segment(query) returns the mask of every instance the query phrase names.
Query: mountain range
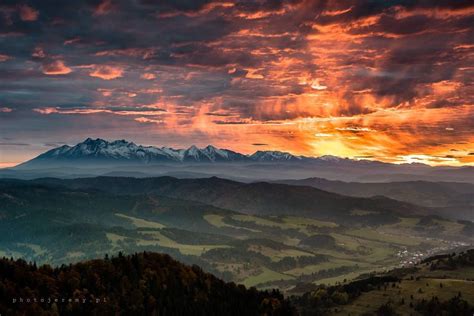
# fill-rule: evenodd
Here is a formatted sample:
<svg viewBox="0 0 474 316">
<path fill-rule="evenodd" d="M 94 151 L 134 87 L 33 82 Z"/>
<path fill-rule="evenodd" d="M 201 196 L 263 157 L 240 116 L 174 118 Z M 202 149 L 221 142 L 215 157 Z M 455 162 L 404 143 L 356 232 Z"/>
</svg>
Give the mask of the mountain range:
<svg viewBox="0 0 474 316">
<path fill-rule="evenodd" d="M 302 179 L 310 177 L 317 177 L 332 180 L 370 182 L 415 181 L 413 180 L 464 182 L 474 183 L 474 167 L 466 166 L 462 167 L 442 166 L 435 167 L 419 163 L 397 164 L 368 160 L 358 160 L 327 155 L 318 157 L 301 156 L 279 151 L 258 151 L 252 154 L 243 154 L 227 149 L 220 149 L 210 145 L 204 148 L 199 148 L 194 145 L 186 149 L 175 149 L 168 147 L 142 146 L 125 140 L 107 141 L 99 138 L 95 139 L 87 138 L 86 140 L 73 146 L 65 145 L 50 150 L 30 160 L 11 168 L 0 169 L 0 178 L 16 178 L 31 179 L 43 177 L 74 178 L 80 177 L 113 176 L 147 177 L 168 176 L 183 178 L 203 178 L 215 176 L 243 182 L 268 181 L 287 179 Z"/>
<path fill-rule="evenodd" d="M 336 193 L 347 196 L 360 197 L 384 196 L 393 199 L 431 208 L 437 214 L 450 218 L 474 220 L 474 184 L 470 183 L 451 182 L 441 181 L 437 182 L 419 181 L 390 182 L 386 183 L 333 181 L 321 178 L 309 178 L 298 180 L 282 180 L 277 182 L 291 185 L 306 186 L 310 186 L 322 190 Z"/>
<path fill-rule="evenodd" d="M 32 180 L 24 183 L 63 187 L 82 190 L 90 189 L 106 191 L 110 194 L 155 195 L 179 199 L 184 197 L 188 200 L 202 203 L 216 207 L 246 214 L 261 215 L 290 215 L 321 219 L 336 219 L 340 222 L 354 223 L 356 221 L 377 223 L 382 222 L 392 222 L 394 214 L 409 216 L 416 214 L 428 214 L 430 209 L 409 203 L 397 201 L 383 196 L 369 197 L 351 197 L 324 191 L 308 186 L 297 186 L 275 183 L 260 182 L 250 183 L 243 183 L 215 177 L 199 179 L 179 179 L 171 177 L 146 178 L 108 177 L 95 177 L 93 178 L 63 179 L 48 178 Z M 364 210 L 371 216 L 353 216 L 353 211 Z M 0 181 L 0 187 L 5 182 Z"/>
<path fill-rule="evenodd" d="M 29 161 L 23 164 L 22 167 L 33 166 L 42 163 L 54 161 L 61 162 L 69 161 L 74 162 L 90 161 L 99 162 L 122 162 L 143 163 L 147 164 L 151 163 L 168 162 L 225 162 L 248 161 L 288 161 L 310 159 L 306 157 L 293 155 L 289 153 L 276 151 L 258 151 L 251 155 L 246 155 L 226 149 L 220 149 L 210 145 L 204 148 L 199 148 L 193 145 L 186 149 L 177 149 L 166 147 L 143 146 L 124 140 L 107 141 L 99 138 L 95 139 L 87 138 L 86 140 L 74 146 L 65 145 L 48 151 Z"/>
</svg>

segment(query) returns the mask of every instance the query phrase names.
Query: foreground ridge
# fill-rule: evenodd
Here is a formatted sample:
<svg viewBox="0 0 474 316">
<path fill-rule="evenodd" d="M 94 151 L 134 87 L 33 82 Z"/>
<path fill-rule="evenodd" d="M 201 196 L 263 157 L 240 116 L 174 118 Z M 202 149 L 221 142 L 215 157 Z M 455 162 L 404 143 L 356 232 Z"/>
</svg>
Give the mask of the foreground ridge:
<svg viewBox="0 0 474 316">
<path fill-rule="evenodd" d="M 144 252 L 126 256 L 121 253 L 116 257 L 94 260 L 53 268 L 48 265 L 37 267 L 22 260 L 0 259 L 0 313 L 8 315 L 18 314 L 37 315 L 65 314 L 84 315 L 111 315 L 119 313 L 125 315 L 135 314 L 140 315 L 291 315 L 293 311 L 289 304 L 278 291 L 264 292 L 231 283 L 226 283 L 210 274 L 204 272 L 197 266 L 186 266 L 166 255 L 156 253 Z"/>
</svg>

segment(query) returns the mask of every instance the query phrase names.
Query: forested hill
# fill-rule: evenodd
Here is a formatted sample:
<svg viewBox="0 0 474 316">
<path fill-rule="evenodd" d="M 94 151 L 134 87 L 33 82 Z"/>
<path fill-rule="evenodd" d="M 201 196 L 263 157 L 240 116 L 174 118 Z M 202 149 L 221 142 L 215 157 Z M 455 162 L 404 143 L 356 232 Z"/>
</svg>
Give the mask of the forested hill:
<svg viewBox="0 0 474 316">
<path fill-rule="evenodd" d="M 301 296 L 292 296 L 292 302 L 301 316 L 326 315 L 380 315 L 384 316 L 407 315 L 436 316 L 440 315 L 469 316 L 474 315 L 474 249 L 455 253 L 438 255 L 425 259 L 415 266 L 395 269 L 386 273 L 367 275 L 351 282 L 345 282 L 330 286 L 310 284 L 304 285 L 299 290 L 306 292 Z"/>
<path fill-rule="evenodd" d="M 145 252 L 128 256 L 121 255 L 117 257 L 88 261 L 72 265 L 53 268 L 48 265 L 37 267 L 22 260 L 0 259 L 0 315 L 217 315 L 292 315 L 293 311 L 289 304 L 278 291 L 264 292 L 231 283 L 225 283 L 212 275 L 204 272 L 197 266 L 186 266 L 174 260 L 168 255 Z"/>
</svg>

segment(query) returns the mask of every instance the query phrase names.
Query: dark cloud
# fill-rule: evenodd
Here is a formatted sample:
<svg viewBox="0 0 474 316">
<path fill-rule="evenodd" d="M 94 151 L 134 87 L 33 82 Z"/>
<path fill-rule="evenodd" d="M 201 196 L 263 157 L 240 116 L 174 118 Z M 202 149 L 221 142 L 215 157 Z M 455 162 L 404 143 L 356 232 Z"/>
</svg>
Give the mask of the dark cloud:
<svg viewBox="0 0 474 316">
<path fill-rule="evenodd" d="M 233 116 L 236 114 L 226 113 L 222 113 L 212 112 L 208 112 L 206 113 L 205 114 L 205 115 L 212 116 L 217 116 L 226 117 Z"/>
<path fill-rule="evenodd" d="M 388 109 L 412 110 L 453 111 L 451 115 L 428 125 L 380 126 L 385 134 L 395 138 L 398 133 L 410 133 L 426 137 L 449 126 L 457 126 L 450 134 L 458 137 L 472 133 L 470 117 L 458 118 L 453 112 L 470 113 L 464 108 L 473 104 L 474 2 L 465 0 L 450 1 L 374 0 L 250 0 L 236 1 L 192 0 L 102 0 L 68 1 L 58 0 L 24 1 L 4 0 L 0 4 L 0 108 L 11 109 L 0 116 L 0 131 L 12 136 L 18 129 L 12 125 L 11 115 L 34 130 L 47 130 L 54 121 L 60 127 L 67 127 L 57 117 L 64 113 L 69 124 L 99 124 L 100 119 L 110 119 L 109 128 L 114 129 L 117 122 L 135 132 L 138 126 L 152 126 L 161 120 L 174 126 L 211 125 L 279 124 L 283 121 L 345 117 L 355 118 L 369 116 Z M 298 138 L 284 132 L 272 131 L 275 137 Z M 39 109 L 49 109 L 55 115 L 40 115 Z"/>
<path fill-rule="evenodd" d="M 207 4 L 213 2 L 213 0 L 140 0 L 139 2 L 144 5 L 149 6 L 154 6 L 160 9 L 165 10 L 191 11 L 196 11 L 201 9 Z"/>
<path fill-rule="evenodd" d="M 10 143 L 0 142 L 0 146 L 30 146 L 30 144 L 24 143 Z"/>
<path fill-rule="evenodd" d="M 213 123 L 219 125 L 242 125 L 249 124 L 249 122 L 242 120 L 231 120 L 227 121 L 219 120 L 214 120 Z"/>
</svg>

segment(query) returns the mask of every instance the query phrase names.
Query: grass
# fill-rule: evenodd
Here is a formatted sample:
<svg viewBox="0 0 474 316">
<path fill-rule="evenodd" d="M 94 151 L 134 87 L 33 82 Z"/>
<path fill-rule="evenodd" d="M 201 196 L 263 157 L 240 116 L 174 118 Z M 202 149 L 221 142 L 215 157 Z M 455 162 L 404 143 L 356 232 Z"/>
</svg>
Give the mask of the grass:
<svg viewBox="0 0 474 316">
<path fill-rule="evenodd" d="M 441 225 L 444 229 L 444 233 L 452 235 L 456 235 L 456 236 L 461 233 L 461 232 L 464 227 L 464 225 L 453 221 L 441 220 L 436 219 L 435 222 Z"/>
<path fill-rule="evenodd" d="M 140 233 L 153 237 L 151 240 L 147 239 L 140 239 L 136 240 L 138 246 L 147 246 L 158 245 L 163 247 L 174 248 L 178 249 L 182 254 L 187 255 L 192 255 L 199 256 L 203 253 L 211 249 L 220 248 L 227 248 L 230 246 L 224 245 L 192 245 L 182 244 L 175 241 L 165 236 L 158 231 L 141 231 Z"/>
<path fill-rule="evenodd" d="M 402 230 L 407 231 L 412 230 L 416 227 L 418 222 L 419 222 L 420 218 L 412 217 L 405 217 L 400 219 L 402 220 L 398 223 L 393 224 L 382 227 L 387 230 L 391 229 L 395 229 L 399 234 Z M 444 229 L 441 233 L 451 235 L 456 235 L 460 233 L 464 226 L 465 225 L 453 221 L 434 219 L 434 222 L 441 225 Z"/>
<path fill-rule="evenodd" d="M 115 215 L 117 216 L 131 221 L 134 226 L 138 228 L 154 228 L 161 229 L 166 227 L 166 226 L 160 223 L 153 221 L 146 220 L 134 217 L 128 216 L 124 214 L 116 213 Z"/>
<path fill-rule="evenodd" d="M 247 278 L 242 282 L 241 283 L 248 287 L 256 286 L 260 284 L 272 281 L 285 280 L 289 280 L 294 279 L 294 277 L 289 275 L 276 272 L 265 267 L 261 267 L 261 273 L 257 275 L 251 276 Z"/>
<path fill-rule="evenodd" d="M 423 240 L 423 239 L 416 237 L 407 236 L 401 235 L 394 235 L 372 229 L 363 228 L 361 229 L 355 229 L 349 230 L 345 232 L 346 235 L 353 236 L 364 239 L 373 241 L 377 241 L 399 245 L 406 246 L 416 246 L 420 244 Z"/>
<path fill-rule="evenodd" d="M 379 214 L 379 212 L 372 211 L 360 210 L 352 210 L 350 213 L 351 215 L 356 216 L 362 216 L 375 214 Z"/>
<path fill-rule="evenodd" d="M 224 222 L 224 220 L 225 216 L 220 215 L 216 214 L 205 214 L 203 218 L 209 223 L 214 226 L 220 228 L 226 228 L 241 229 L 246 230 L 252 232 L 260 232 L 260 231 L 248 228 L 237 226 L 231 225 Z"/>
<path fill-rule="evenodd" d="M 274 249 L 272 248 L 259 245 L 251 245 L 248 247 L 248 251 L 249 250 L 260 253 L 265 256 L 269 257 L 272 261 L 276 262 L 281 260 L 287 257 L 314 256 L 312 253 L 296 249 L 289 248 L 281 249 Z"/>
<path fill-rule="evenodd" d="M 342 234 L 334 233 L 329 234 L 336 240 L 336 245 L 345 249 L 355 251 L 361 246 L 363 245 L 359 238 L 355 238 L 354 236 L 349 236 Z"/>
<path fill-rule="evenodd" d="M 403 228 L 407 228 L 411 229 L 415 228 L 417 223 L 418 223 L 419 219 L 418 217 L 401 217 L 399 222 L 393 224 L 387 225 L 384 226 L 386 227 Z"/>
<path fill-rule="evenodd" d="M 402 249 L 415 250 L 422 242 L 434 245 L 435 241 L 430 242 L 425 238 L 416 236 L 415 228 L 420 218 L 404 217 L 397 224 L 384 225 L 377 228 L 365 227 L 361 228 L 340 226 L 332 222 L 293 216 L 264 217 L 239 214 L 203 214 L 204 220 L 214 227 L 220 228 L 223 234 L 235 234 L 235 230 L 240 230 L 239 239 L 255 238 L 257 232 L 259 238 L 282 242 L 279 247 L 249 243 L 248 249 L 259 253 L 276 262 L 289 257 L 312 256 L 316 254 L 327 255 L 329 261 L 291 269 L 282 273 L 257 265 L 251 266 L 243 259 L 231 264 L 226 264 L 210 260 L 209 263 L 222 270 L 234 273 L 233 281 L 241 280 L 245 286 L 256 286 L 273 281 L 285 280 L 289 283 L 282 284 L 283 288 L 293 286 L 298 276 L 344 267 L 353 267 L 358 269 L 352 271 L 348 270 L 343 274 L 314 281 L 314 283 L 332 284 L 353 279 L 364 273 L 375 271 L 384 271 L 399 265 L 401 259 L 395 254 Z M 118 213 L 115 215 L 131 223 L 137 230 L 140 235 L 121 233 L 108 233 L 107 237 L 116 252 L 123 246 L 160 247 L 177 249 L 183 255 L 199 256 L 211 249 L 231 247 L 221 242 L 217 245 L 196 244 L 192 245 L 180 243 L 159 231 L 166 226 L 160 223 Z M 298 246 L 300 241 L 308 236 L 320 233 L 335 237 L 336 245 L 335 249 L 303 248 Z M 440 232 L 440 239 L 447 233 L 454 234 L 462 229 L 462 225 L 448 221 L 438 221 L 445 229 Z M 67 253 L 67 257 L 72 260 L 81 256 L 80 249 L 76 252 Z M 438 271 L 437 278 L 442 278 L 444 271 Z M 275 227 L 275 234 L 270 227 Z M 471 272 L 474 278 L 474 267 Z"/>
<path fill-rule="evenodd" d="M 330 261 L 319 263 L 321 264 L 310 265 L 303 267 L 296 268 L 286 271 L 285 273 L 290 275 L 297 276 L 301 275 L 306 274 L 316 273 L 323 270 L 333 269 L 345 266 L 354 266 L 357 264 L 360 268 L 364 268 L 371 267 L 371 265 L 367 263 L 361 262 L 357 262 L 352 260 L 332 259 L 328 260 Z"/>
<path fill-rule="evenodd" d="M 256 216 L 248 215 L 242 215 L 238 214 L 240 215 L 232 215 L 231 218 L 237 221 L 246 222 L 251 222 L 261 226 L 278 227 L 285 228 L 289 228 L 284 224 L 279 222 L 264 218 Z"/>
<path fill-rule="evenodd" d="M 361 269 L 356 271 L 348 273 L 333 277 L 316 280 L 316 281 L 312 283 L 319 284 L 333 285 L 337 283 L 341 283 L 345 280 L 349 281 L 353 280 L 358 277 L 362 274 L 371 272 L 377 270 L 375 269 Z"/>
<path fill-rule="evenodd" d="M 282 218 L 285 223 L 300 226 L 314 226 L 322 228 L 322 227 L 335 228 L 339 226 L 339 225 L 333 222 L 317 220 L 315 219 L 300 217 L 288 216 L 286 216 Z"/>
<path fill-rule="evenodd" d="M 323 252 L 325 253 L 341 259 L 349 259 L 355 262 L 370 262 L 372 263 L 386 260 L 393 257 L 396 253 L 396 249 L 384 242 L 366 239 L 357 236 L 335 233 L 329 234 L 336 239 L 337 246 L 349 251 L 351 252 L 344 252 L 337 249 L 324 251 L 325 250 L 318 250 L 318 252 Z"/>
<path fill-rule="evenodd" d="M 470 303 L 474 303 L 474 282 L 454 279 L 428 279 L 422 278 L 419 280 L 403 280 L 400 284 L 396 283 L 396 287 L 388 285 L 386 291 L 383 287 L 379 290 L 376 290 L 364 293 L 349 305 L 341 306 L 341 312 L 336 315 L 359 315 L 364 313 L 373 312 L 381 305 L 391 300 L 394 302 L 397 309 L 397 313 L 401 315 L 409 315 L 414 312 L 414 309 L 410 308 L 409 304 L 411 301 L 411 294 L 414 298 L 413 302 L 422 299 L 430 300 L 432 296 L 437 296 L 442 302 L 450 299 L 455 296 L 460 292 L 462 293 L 462 298 Z M 400 302 L 403 297 L 405 304 L 401 305 Z M 443 286 L 441 289 L 440 282 Z M 421 289 L 421 294 L 418 290 Z"/>
<path fill-rule="evenodd" d="M 409 306 L 411 301 L 414 305 L 419 301 L 423 299 L 428 301 L 433 297 L 437 297 L 441 301 L 447 301 L 461 293 L 462 299 L 467 301 L 469 304 L 474 305 L 474 281 L 471 280 L 474 276 L 474 267 L 470 266 L 466 266 L 453 270 L 431 270 L 427 265 L 420 265 L 418 270 L 412 274 L 408 274 L 404 276 L 401 282 L 387 283 L 371 291 L 362 293 L 358 298 L 346 305 L 341 305 L 337 307 L 338 311 L 333 313 L 335 315 L 352 315 L 373 314 L 381 305 L 391 301 L 396 310 L 397 315 L 419 315 L 414 309 Z M 318 282 L 329 281 L 327 280 L 321 280 Z"/>
<path fill-rule="evenodd" d="M 423 272 L 423 276 L 424 275 L 434 278 L 444 278 L 465 279 L 474 279 L 474 267 L 464 267 L 461 269 L 451 271 L 437 270 L 431 271 L 427 270 Z"/>
</svg>

